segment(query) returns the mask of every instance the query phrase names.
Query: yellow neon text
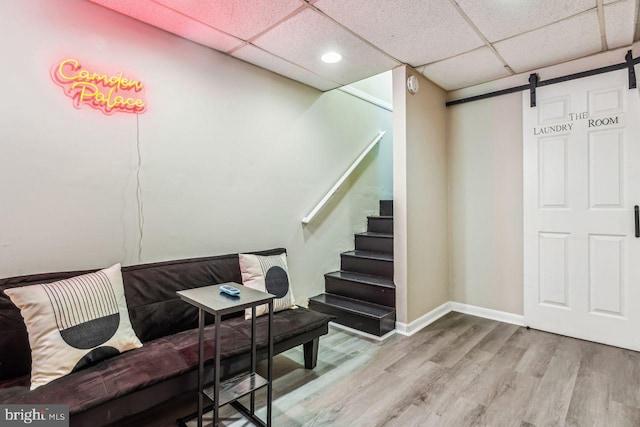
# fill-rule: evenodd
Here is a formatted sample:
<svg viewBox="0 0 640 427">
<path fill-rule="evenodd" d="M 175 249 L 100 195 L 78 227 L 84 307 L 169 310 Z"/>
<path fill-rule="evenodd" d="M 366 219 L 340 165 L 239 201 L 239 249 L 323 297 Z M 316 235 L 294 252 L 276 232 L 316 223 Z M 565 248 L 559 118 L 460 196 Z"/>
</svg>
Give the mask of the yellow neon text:
<svg viewBox="0 0 640 427">
<path fill-rule="evenodd" d="M 56 67 L 52 68 L 52 77 L 55 83 L 62 87 L 66 95 L 72 98 L 76 108 L 81 108 L 85 104 L 101 110 L 106 114 L 110 114 L 116 111 L 139 113 L 145 112 L 146 106 L 144 100 L 132 95 L 142 91 L 144 85 L 139 81 L 124 77 L 122 72 L 112 75 L 92 71 L 83 68 L 76 59 L 65 59 Z"/>
<path fill-rule="evenodd" d="M 58 73 L 61 78 L 68 81 L 79 80 L 89 82 L 99 82 L 106 86 L 115 86 L 119 89 L 130 89 L 132 88 L 137 91 L 141 90 L 143 86 L 141 82 L 124 78 L 122 72 L 116 75 L 109 77 L 105 74 L 101 74 L 96 72 L 91 72 L 85 69 L 82 69 L 78 61 L 74 59 L 68 59 L 61 62 L 58 68 Z M 77 72 L 76 74 L 70 76 L 65 73 L 64 69 L 66 65 L 71 65 L 71 70 Z"/>
<path fill-rule="evenodd" d="M 72 85 L 72 89 L 80 88 L 80 91 L 78 95 L 78 101 L 79 103 L 91 101 L 97 106 L 106 106 L 106 111 L 110 111 L 115 108 L 134 110 L 140 110 L 144 108 L 145 104 L 141 99 L 127 98 L 120 95 L 113 96 L 116 87 L 112 87 L 106 96 L 103 92 L 101 92 L 96 84 L 88 82 L 77 82 Z"/>
</svg>

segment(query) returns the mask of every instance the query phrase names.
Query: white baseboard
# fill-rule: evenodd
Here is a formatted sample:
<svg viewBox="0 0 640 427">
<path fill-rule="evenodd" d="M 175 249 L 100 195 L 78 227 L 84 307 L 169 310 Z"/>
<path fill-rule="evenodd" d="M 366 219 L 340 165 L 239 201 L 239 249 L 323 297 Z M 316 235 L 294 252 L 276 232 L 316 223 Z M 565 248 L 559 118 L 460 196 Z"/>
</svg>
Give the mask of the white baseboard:
<svg viewBox="0 0 640 427">
<path fill-rule="evenodd" d="M 400 322 L 396 322 L 396 332 L 405 336 L 410 336 L 452 311 L 450 302 L 447 302 L 434 309 L 408 324 Z"/>
<path fill-rule="evenodd" d="M 383 341 L 395 334 L 396 332 L 394 329 L 381 337 L 348 327 L 337 323 L 332 321 L 330 324 L 333 327 L 344 330 L 351 333 L 359 335 L 365 338 L 377 341 Z"/>
<path fill-rule="evenodd" d="M 455 302 L 451 302 L 452 311 L 458 312 L 475 316 L 512 324 L 520 326 L 526 326 L 524 322 L 524 316 L 497 310 L 489 309 L 477 306 Z"/>
<path fill-rule="evenodd" d="M 405 336 L 411 336 L 452 311 L 520 326 L 526 326 L 524 322 L 524 316 L 497 310 L 490 309 L 472 305 L 449 301 L 441 305 L 408 324 L 396 321 L 396 329 L 380 337 L 348 327 L 334 322 L 330 322 L 331 326 L 377 341 L 384 341 L 395 333 Z"/>
<path fill-rule="evenodd" d="M 408 324 L 400 322 L 396 322 L 396 332 L 405 336 L 411 336 L 430 324 L 452 311 L 458 312 L 484 318 L 520 326 L 526 326 L 524 322 L 524 316 L 515 314 L 481 307 L 472 305 L 449 301 L 434 309 Z"/>
</svg>

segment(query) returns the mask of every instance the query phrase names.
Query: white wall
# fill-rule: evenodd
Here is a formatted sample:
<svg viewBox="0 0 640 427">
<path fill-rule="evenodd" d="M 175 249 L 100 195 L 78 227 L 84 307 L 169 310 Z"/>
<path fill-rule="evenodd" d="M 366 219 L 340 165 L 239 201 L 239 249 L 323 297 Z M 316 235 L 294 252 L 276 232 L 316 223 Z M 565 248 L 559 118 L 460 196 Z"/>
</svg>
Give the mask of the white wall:
<svg viewBox="0 0 640 427">
<path fill-rule="evenodd" d="M 349 86 L 366 93 L 386 103 L 391 104 L 393 103 L 393 92 L 392 71 L 387 71 L 356 82 L 350 84 Z"/>
<path fill-rule="evenodd" d="M 448 109 L 447 132 L 449 172 L 450 285 L 453 301 L 515 313 L 522 314 L 522 110 L 521 93 L 459 105 Z"/>
<path fill-rule="evenodd" d="M 0 41 L 3 63 L 0 72 L 3 100 L 0 104 L 0 245 L 0 277 L 49 271 L 104 267 L 116 262 L 127 264 L 264 249 L 281 246 L 287 247 L 295 297 L 304 305 L 307 297 L 323 291 L 323 274 L 339 266 L 339 252 L 353 248 L 353 233 L 365 229 L 366 215 L 378 211 L 377 200 L 392 193 L 390 156 L 392 136 L 391 113 L 340 91 L 323 93 L 81 0 L 23 0 L 3 2 L 0 23 L 4 36 Z M 89 108 L 77 110 L 48 75 L 52 65 L 69 56 L 88 63 L 123 69 L 145 83 L 148 112 L 138 117 L 142 159 L 141 178 L 145 218 L 142 259 L 138 255 L 136 116 L 121 113 L 108 116 Z M 314 223 L 303 229 L 300 221 L 379 131 L 387 129 L 387 136 Z"/>
<path fill-rule="evenodd" d="M 392 71 L 387 71 L 353 83 L 343 88 L 345 90 L 352 88 L 373 98 L 367 98 L 378 105 L 393 106 L 393 92 Z M 384 162 L 377 162 L 378 171 L 380 178 L 386 183 L 392 183 L 394 178 L 393 175 L 393 144 L 388 142 L 379 146 L 379 156 L 388 160 Z M 392 188 L 384 188 L 380 198 L 387 200 L 393 199 L 393 193 Z M 389 117 L 389 112 L 384 107 L 379 109 L 375 112 L 382 119 Z"/>
<path fill-rule="evenodd" d="M 398 321 L 407 325 L 450 299 L 448 278 L 447 183 L 446 129 L 445 92 L 440 88 L 409 67 L 404 66 L 393 69 L 394 117 L 394 172 L 394 262 Z M 410 75 L 419 76 L 420 91 L 414 95 L 407 94 L 405 79 Z"/>
<path fill-rule="evenodd" d="M 449 107 L 447 111 L 447 131 L 449 182 L 450 287 L 453 301 L 523 315 L 523 296 L 522 153 L 522 96 L 530 96 L 527 91 Z M 623 62 L 626 49 L 621 49 L 535 71 L 542 80 Z M 527 83 L 528 73 L 448 93 L 449 101 Z M 635 46 L 635 57 L 639 49 Z"/>
</svg>

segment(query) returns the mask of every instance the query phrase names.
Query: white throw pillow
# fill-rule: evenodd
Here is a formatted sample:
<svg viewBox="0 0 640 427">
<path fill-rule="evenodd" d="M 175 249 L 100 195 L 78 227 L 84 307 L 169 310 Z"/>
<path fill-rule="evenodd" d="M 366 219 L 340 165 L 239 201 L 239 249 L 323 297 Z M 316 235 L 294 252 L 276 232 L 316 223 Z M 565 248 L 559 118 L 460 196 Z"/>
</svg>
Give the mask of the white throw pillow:
<svg viewBox="0 0 640 427">
<path fill-rule="evenodd" d="M 65 375 L 98 361 L 118 354 L 142 346 L 131 325 L 124 293 L 120 263 L 106 269 L 56 282 L 8 289 L 4 291 L 20 310 L 26 324 L 31 350 L 32 363 L 31 374 L 31 391 Z"/>
<path fill-rule="evenodd" d="M 295 303 L 289 279 L 287 264 L 286 253 L 275 256 L 264 256 L 248 254 L 239 254 L 239 261 L 243 285 L 261 291 L 270 293 L 276 296 L 274 300 L 274 312 L 295 308 Z M 260 316 L 269 312 L 267 304 L 256 307 L 256 316 Z M 251 309 L 245 309 L 245 319 L 251 318 Z"/>
</svg>

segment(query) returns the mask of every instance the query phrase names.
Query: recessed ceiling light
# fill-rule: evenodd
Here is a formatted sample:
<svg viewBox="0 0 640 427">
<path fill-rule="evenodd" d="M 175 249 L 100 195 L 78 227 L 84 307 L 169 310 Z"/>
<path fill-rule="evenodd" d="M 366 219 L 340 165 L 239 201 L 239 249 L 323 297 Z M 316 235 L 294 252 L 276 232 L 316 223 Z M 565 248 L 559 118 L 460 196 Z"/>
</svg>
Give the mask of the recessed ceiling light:
<svg viewBox="0 0 640 427">
<path fill-rule="evenodd" d="M 328 52 L 324 54 L 323 54 L 321 58 L 322 61 L 326 63 L 336 63 L 342 60 L 342 55 L 336 52 Z"/>
</svg>

